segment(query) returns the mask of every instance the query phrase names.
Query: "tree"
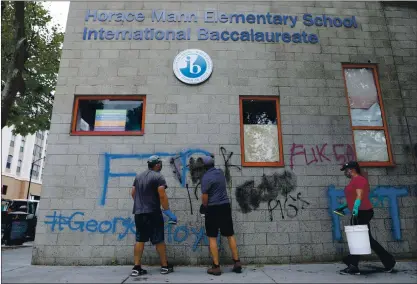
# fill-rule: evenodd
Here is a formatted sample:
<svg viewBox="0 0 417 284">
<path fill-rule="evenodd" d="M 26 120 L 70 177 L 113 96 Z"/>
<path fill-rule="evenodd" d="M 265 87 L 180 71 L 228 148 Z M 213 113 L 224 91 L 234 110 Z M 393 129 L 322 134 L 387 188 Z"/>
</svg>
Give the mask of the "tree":
<svg viewBox="0 0 417 284">
<path fill-rule="evenodd" d="M 64 34 L 58 31 L 58 26 L 51 24 L 52 18 L 41 2 L 17 2 L 2 2 L 1 52 L 2 56 L 1 76 L 2 84 L 2 126 L 14 126 L 13 133 L 23 135 L 32 134 L 39 130 L 49 130 L 53 99 L 53 93 L 56 83 Z"/>
</svg>

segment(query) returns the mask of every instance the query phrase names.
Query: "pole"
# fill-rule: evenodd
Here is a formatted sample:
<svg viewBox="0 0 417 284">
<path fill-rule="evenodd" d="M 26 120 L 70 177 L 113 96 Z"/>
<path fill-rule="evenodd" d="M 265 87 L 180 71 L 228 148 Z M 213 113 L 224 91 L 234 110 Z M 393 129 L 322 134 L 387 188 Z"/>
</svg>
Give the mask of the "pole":
<svg viewBox="0 0 417 284">
<path fill-rule="evenodd" d="M 31 166 L 30 177 L 28 187 L 27 196 L 27 200 L 29 199 L 30 191 L 31 182 L 32 178 L 33 168 L 35 163 L 45 158 L 44 156 L 43 158 L 41 158 L 32 162 Z"/>
<path fill-rule="evenodd" d="M 30 177 L 28 186 L 27 197 L 27 201 L 29 198 L 30 190 L 31 182 L 32 178 L 33 168 L 35 161 L 33 161 L 31 165 Z"/>
</svg>

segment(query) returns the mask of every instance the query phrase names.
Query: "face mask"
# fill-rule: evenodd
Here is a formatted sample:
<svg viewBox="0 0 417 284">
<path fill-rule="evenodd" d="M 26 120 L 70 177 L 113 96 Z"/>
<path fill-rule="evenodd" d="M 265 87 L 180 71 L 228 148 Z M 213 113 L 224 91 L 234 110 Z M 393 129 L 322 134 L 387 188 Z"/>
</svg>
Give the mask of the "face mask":
<svg viewBox="0 0 417 284">
<path fill-rule="evenodd" d="M 160 163 L 160 167 L 158 171 L 160 172 L 162 169 L 162 163 Z"/>
<path fill-rule="evenodd" d="M 345 175 L 347 178 L 351 178 L 352 176 L 351 171 L 352 170 L 349 169 L 345 170 Z"/>
</svg>

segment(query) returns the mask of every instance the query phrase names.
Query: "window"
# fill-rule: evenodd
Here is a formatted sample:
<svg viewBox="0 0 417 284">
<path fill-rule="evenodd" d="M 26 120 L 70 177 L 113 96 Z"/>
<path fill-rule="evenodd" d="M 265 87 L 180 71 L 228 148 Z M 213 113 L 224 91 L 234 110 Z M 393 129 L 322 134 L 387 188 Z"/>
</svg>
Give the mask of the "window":
<svg viewBox="0 0 417 284">
<path fill-rule="evenodd" d="M 42 154 L 42 152 L 43 148 L 38 145 L 34 145 L 34 147 L 33 154 L 34 158 L 41 158 Z"/>
<path fill-rule="evenodd" d="M 6 195 L 7 193 L 8 186 L 6 185 L 2 185 L 2 195 Z"/>
<path fill-rule="evenodd" d="M 146 99 L 146 96 L 79 96 L 75 98 L 71 134 L 76 135 L 144 135 L 144 126 Z"/>
<path fill-rule="evenodd" d="M 343 65 L 345 85 L 353 134 L 353 142 L 357 160 L 361 166 L 390 166 L 394 165 L 385 115 L 378 78 L 377 70 L 375 65 L 347 65 Z"/>
<path fill-rule="evenodd" d="M 15 135 L 13 135 L 11 136 L 10 147 L 14 147 L 15 143 Z"/>
<path fill-rule="evenodd" d="M 22 160 L 18 160 L 17 168 L 16 169 L 16 173 L 20 173 L 21 171 Z"/>
<path fill-rule="evenodd" d="M 44 138 L 44 134 L 43 133 L 45 132 L 41 131 L 37 131 L 39 132 L 36 132 L 36 137 L 40 139 L 41 140 L 45 139 Z"/>
<path fill-rule="evenodd" d="M 33 165 L 33 167 L 31 173 L 32 178 L 38 178 L 39 176 L 39 169 L 40 169 L 39 165 L 35 165 L 37 164 Z"/>
<path fill-rule="evenodd" d="M 25 137 L 24 139 L 23 137 L 21 141 L 20 152 L 24 152 L 25 141 Z"/>
<path fill-rule="evenodd" d="M 6 166 L 7 169 L 10 169 L 11 168 L 13 156 L 12 155 L 8 155 Z"/>
<path fill-rule="evenodd" d="M 281 125 L 279 109 L 279 97 L 246 97 L 242 96 L 240 99 L 240 116 L 242 165 L 245 166 L 284 166 L 282 139 L 281 132 Z"/>
</svg>

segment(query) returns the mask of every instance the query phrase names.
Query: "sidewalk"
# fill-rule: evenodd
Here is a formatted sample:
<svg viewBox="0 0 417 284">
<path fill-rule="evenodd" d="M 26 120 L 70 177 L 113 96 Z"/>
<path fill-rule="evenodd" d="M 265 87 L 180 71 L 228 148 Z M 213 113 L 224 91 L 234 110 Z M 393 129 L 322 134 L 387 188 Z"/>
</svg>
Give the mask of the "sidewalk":
<svg viewBox="0 0 417 284">
<path fill-rule="evenodd" d="M 362 275 L 358 276 L 344 276 L 337 273 L 345 266 L 339 263 L 331 264 L 311 264 L 281 265 L 247 266 L 242 274 L 237 274 L 230 272 L 231 266 L 223 267 L 223 274 L 217 277 L 206 274 L 206 267 L 176 267 L 174 273 L 167 275 L 161 275 L 158 267 L 143 266 L 148 270 L 148 275 L 137 277 L 129 277 L 131 266 L 70 267 L 56 266 L 31 266 L 28 256 L 32 248 L 23 248 L 14 250 L 3 250 L 2 273 L 2 283 L 135 283 L 139 282 L 144 283 L 337 283 L 417 283 L 417 267 L 416 262 L 398 262 L 396 268 L 396 272 L 389 274 L 382 272 L 382 264 L 366 262 L 361 265 Z"/>
</svg>

